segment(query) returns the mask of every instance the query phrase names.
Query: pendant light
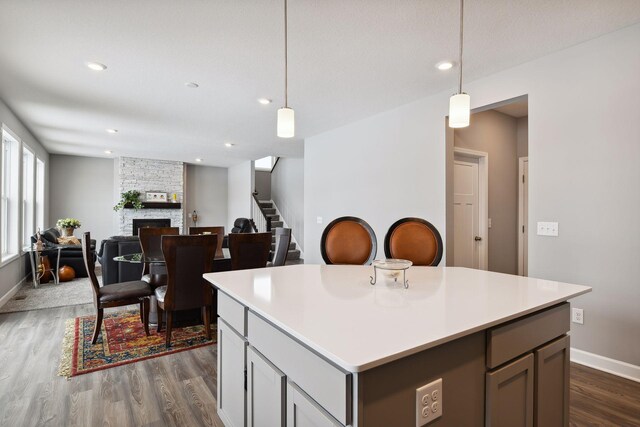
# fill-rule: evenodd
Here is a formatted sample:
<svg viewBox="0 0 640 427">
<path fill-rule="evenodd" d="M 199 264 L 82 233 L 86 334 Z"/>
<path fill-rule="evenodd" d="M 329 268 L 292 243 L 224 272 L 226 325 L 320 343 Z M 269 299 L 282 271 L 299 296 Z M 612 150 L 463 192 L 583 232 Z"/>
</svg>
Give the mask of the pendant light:
<svg viewBox="0 0 640 427">
<path fill-rule="evenodd" d="M 460 29 L 459 52 L 459 81 L 458 92 L 450 98 L 449 113 L 449 126 L 452 128 L 461 128 L 469 126 L 470 118 L 470 96 L 462 91 L 462 81 L 463 63 L 462 59 L 463 55 L 463 42 L 464 0 L 460 0 Z"/>
<path fill-rule="evenodd" d="M 294 110 L 288 107 L 288 45 L 287 22 L 287 0 L 284 0 L 284 30 L 285 50 L 284 48 L 285 56 L 285 106 L 279 109 L 277 115 L 277 136 L 281 138 L 292 138 L 295 134 L 295 117 Z"/>
</svg>

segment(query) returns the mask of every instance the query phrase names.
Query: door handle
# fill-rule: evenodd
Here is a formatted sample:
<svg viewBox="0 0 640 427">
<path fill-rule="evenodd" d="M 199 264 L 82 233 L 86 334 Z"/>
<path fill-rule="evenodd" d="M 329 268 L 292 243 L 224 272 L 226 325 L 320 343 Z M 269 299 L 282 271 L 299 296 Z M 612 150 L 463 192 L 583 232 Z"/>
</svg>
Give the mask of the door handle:
<svg viewBox="0 0 640 427">
<path fill-rule="evenodd" d="M 482 237 L 478 236 L 475 236 L 474 240 L 477 242 L 482 241 Z"/>
</svg>

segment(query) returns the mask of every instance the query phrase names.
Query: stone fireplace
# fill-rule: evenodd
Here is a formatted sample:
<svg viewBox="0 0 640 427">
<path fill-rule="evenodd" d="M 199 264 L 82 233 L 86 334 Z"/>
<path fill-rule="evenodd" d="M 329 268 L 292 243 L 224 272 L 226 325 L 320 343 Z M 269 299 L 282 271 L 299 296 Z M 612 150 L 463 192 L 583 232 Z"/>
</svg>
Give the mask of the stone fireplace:
<svg viewBox="0 0 640 427">
<path fill-rule="evenodd" d="M 171 227 L 171 220 L 168 218 L 155 219 L 139 218 L 134 218 L 132 221 L 132 232 L 135 237 L 138 233 L 139 228 L 152 227 Z"/>
<path fill-rule="evenodd" d="M 185 211 L 184 202 L 184 189 L 185 183 L 184 176 L 185 170 L 183 162 L 144 159 L 125 157 L 119 157 L 118 172 L 118 195 L 123 192 L 131 190 L 140 191 L 142 202 L 147 192 L 166 193 L 169 200 L 172 194 L 177 194 L 177 202 L 182 203 L 182 208 L 178 209 L 149 208 L 137 209 L 126 208 L 119 211 L 119 235 L 134 235 L 133 220 L 145 220 L 166 219 L 170 220 L 170 226 L 179 227 L 181 234 L 183 231 Z"/>
</svg>

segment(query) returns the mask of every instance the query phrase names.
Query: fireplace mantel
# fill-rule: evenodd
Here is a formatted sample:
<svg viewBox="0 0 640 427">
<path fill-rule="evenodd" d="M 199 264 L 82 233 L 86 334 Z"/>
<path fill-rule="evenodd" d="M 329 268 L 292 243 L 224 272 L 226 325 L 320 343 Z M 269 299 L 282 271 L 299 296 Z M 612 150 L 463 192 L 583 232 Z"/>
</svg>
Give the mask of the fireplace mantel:
<svg viewBox="0 0 640 427">
<path fill-rule="evenodd" d="M 181 203 L 165 202 L 142 202 L 142 209 L 181 209 Z M 133 205 L 130 202 L 124 205 L 124 209 L 134 209 Z"/>
</svg>

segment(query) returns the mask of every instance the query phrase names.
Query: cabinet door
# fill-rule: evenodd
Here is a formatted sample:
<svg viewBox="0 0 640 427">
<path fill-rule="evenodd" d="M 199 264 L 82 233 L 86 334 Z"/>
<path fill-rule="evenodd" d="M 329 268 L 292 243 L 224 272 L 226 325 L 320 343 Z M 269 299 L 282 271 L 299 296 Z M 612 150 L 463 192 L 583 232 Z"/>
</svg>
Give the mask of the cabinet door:
<svg viewBox="0 0 640 427">
<path fill-rule="evenodd" d="M 533 427 L 534 383 L 534 354 L 529 354 L 507 365 L 486 374 L 486 426 L 497 427 Z"/>
<path fill-rule="evenodd" d="M 564 336 L 539 349 L 535 353 L 535 425 L 540 427 L 569 426 L 569 395 L 570 341 L 569 336 Z"/>
<path fill-rule="evenodd" d="M 247 427 L 281 427 L 285 425 L 285 406 L 286 380 L 285 375 L 269 362 L 260 355 L 253 347 L 249 346 L 247 352 Z"/>
<path fill-rule="evenodd" d="M 319 406 L 293 383 L 287 381 L 287 407 L 286 412 L 287 420 L 286 427 L 331 427 L 342 426 L 339 422 L 334 419 L 331 415 Z"/>
<path fill-rule="evenodd" d="M 217 388 L 218 392 L 217 405 L 218 414 L 223 421 L 226 427 L 244 427 L 246 406 L 245 379 L 246 341 L 219 317 L 218 322 L 218 337 Z"/>
</svg>

